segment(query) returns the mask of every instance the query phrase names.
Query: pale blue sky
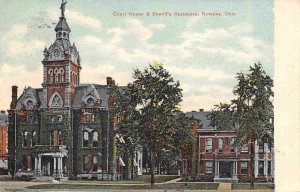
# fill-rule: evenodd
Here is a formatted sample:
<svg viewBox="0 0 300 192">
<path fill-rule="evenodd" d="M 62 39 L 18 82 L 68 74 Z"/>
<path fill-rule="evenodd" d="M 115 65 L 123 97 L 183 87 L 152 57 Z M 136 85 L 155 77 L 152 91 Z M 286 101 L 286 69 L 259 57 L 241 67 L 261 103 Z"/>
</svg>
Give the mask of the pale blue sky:
<svg viewBox="0 0 300 192">
<path fill-rule="evenodd" d="M 177 0 L 161 1 L 131 0 L 127 1 L 75 0 L 68 0 L 66 7 L 66 17 L 72 31 L 70 39 L 75 43 L 80 53 L 83 67 L 81 77 L 81 82 L 105 83 L 105 76 L 112 76 L 119 85 L 126 85 L 131 79 L 132 69 L 137 66 L 142 68 L 154 60 L 161 61 L 164 65 L 182 85 L 184 97 L 181 108 L 185 111 L 203 108 L 209 110 L 216 104 L 232 99 L 232 89 L 236 82 L 234 77 L 237 72 L 248 70 L 250 64 L 261 61 L 267 73 L 273 76 L 274 66 L 273 41 L 273 1 L 269 0 L 259 1 L 247 1 L 225 0 L 181 1 Z M 20 93 L 25 86 L 41 87 L 42 79 L 42 65 L 40 61 L 43 59 L 42 51 L 45 46 L 49 47 L 54 40 L 55 36 L 54 28 L 60 14 L 60 0 L 0 0 L 0 73 L 1 96 L 0 109 L 8 109 L 10 101 L 10 88 L 11 84 L 18 84 Z M 171 12 L 219 12 L 224 15 L 225 11 L 235 12 L 237 16 L 205 17 L 178 17 L 174 16 L 164 17 L 143 16 L 139 17 L 125 16 L 113 16 L 113 12 Z"/>
</svg>

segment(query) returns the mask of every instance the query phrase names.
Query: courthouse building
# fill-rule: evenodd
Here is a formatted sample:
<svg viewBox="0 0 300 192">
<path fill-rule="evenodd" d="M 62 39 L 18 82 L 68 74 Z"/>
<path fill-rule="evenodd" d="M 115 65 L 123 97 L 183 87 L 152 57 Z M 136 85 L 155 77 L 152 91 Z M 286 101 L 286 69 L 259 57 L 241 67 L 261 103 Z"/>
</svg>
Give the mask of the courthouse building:
<svg viewBox="0 0 300 192">
<path fill-rule="evenodd" d="M 200 111 L 187 112 L 187 116 L 196 118 L 196 119 L 201 120 L 201 126 L 196 125 L 192 127 L 192 131 L 195 142 L 194 146 L 186 146 L 182 152 L 181 171 L 181 175 L 193 175 L 198 177 L 202 181 L 229 181 L 233 182 L 242 181 L 250 181 L 251 176 L 250 163 L 250 143 L 245 144 L 241 147 L 237 147 L 236 142 L 237 136 L 235 127 L 225 132 L 217 129 L 218 128 L 212 126 L 210 121 L 207 116 L 210 113 L 201 109 Z M 274 160 L 273 155 L 274 153 L 273 144 L 268 142 L 268 138 L 272 137 L 272 133 L 267 133 L 261 138 L 260 142 L 255 141 L 254 158 L 254 172 L 256 180 L 267 181 L 272 181 L 274 177 Z M 273 117 L 271 117 L 269 121 L 273 122 Z"/>
<path fill-rule="evenodd" d="M 41 88 L 26 87 L 18 98 L 18 86 L 12 86 L 12 99 L 9 112 L 9 139 L 8 156 L 9 171 L 11 175 L 22 177 L 31 177 L 37 180 L 57 179 L 62 180 L 70 178 L 90 178 L 94 177 L 100 180 L 115 179 L 120 178 L 122 173 L 118 170 L 124 170 L 125 164 L 121 157 L 117 157 L 116 140 L 114 132 L 116 123 L 111 112 L 113 105 L 113 99 L 109 94 L 109 90 L 114 84 L 114 80 L 110 77 L 106 78 L 107 84 L 103 85 L 95 84 L 80 84 L 81 58 L 75 44 L 70 42 L 70 35 L 71 31 L 64 13 L 66 2 L 61 3 L 61 15 L 55 29 L 55 42 L 43 51 L 44 58 L 42 62 L 43 70 L 43 80 Z M 135 163 L 133 168 L 140 173 L 142 164 Z M 141 162 L 141 154 L 139 151 L 134 162 Z"/>
</svg>

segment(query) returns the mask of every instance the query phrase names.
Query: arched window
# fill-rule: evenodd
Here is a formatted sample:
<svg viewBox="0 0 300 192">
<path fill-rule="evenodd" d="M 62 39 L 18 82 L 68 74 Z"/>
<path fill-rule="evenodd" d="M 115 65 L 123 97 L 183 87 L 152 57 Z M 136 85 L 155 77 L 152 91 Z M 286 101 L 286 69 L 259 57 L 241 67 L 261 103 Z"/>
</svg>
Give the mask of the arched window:
<svg viewBox="0 0 300 192">
<path fill-rule="evenodd" d="M 64 142 L 63 139 L 62 131 L 60 130 L 52 130 L 51 132 L 50 141 L 50 145 L 54 145 L 55 146 L 59 145 L 63 145 Z"/>
<path fill-rule="evenodd" d="M 23 147 L 27 147 L 28 145 L 28 131 L 24 131 L 26 132 L 23 132 Z"/>
<path fill-rule="evenodd" d="M 50 106 L 53 107 L 61 107 L 63 106 L 63 102 L 62 99 L 56 91 L 51 97 L 50 100 Z"/>
<path fill-rule="evenodd" d="M 88 97 L 87 102 L 88 107 L 94 107 L 94 99 L 93 98 L 89 98 Z"/>
<path fill-rule="evenodd" d="M 63 131 L 58 131 L 58 143 L 59 145 L 63 145 L 64 143 L 62 132 Z"/>
<path fill-rule="evenodd" d="M 73 74 L 75 75 L 74 77 L 75 81 L 74 79 L 75 82 L 74 83 L 76 86 L 78 83 L 78 78 L 77 73 Z"/>
<path fill-rule="evenodd" d="M 27 156 L 26 155 L 22 155 L 21 171 L 22 170 L 23 171 L 27 170 Z"/>
<path fill-rule="evenodd" d="M 61 100 L 60 99 L 56 94 L 53 99 L 52 106 L 61 106 Z"/>
<path fill-rule="evenodd" d="M 62 122 L 63 118 L 62 119 L 62 115 L 58 115 L 57 118 L 58 122 Z"/>
<path fill-rule="evenodd" d="M 67 36 L 66 35 L 65 31 L 64 33 L 63 31 L 63 37 Z"/>
<path fill-rule="evenodd" d="M 84 131 L 83 134 L 83 147 L 88 147 L 89 139 L 89 133 L 86 131 Z"/>
<path fill-rule="evenodd" d="M 98 134 L 95 130 L 95 132 L 93 132 L 93 141 L 92 146 L 94 147 L 98 147 Z"/>
<path fill-rule="evenodd" d="M 59 37 L 61 37 L 62 33 L 60 31 L 59 33 Z"/>
<path fill-rule="evenodd" d="M 51 68 L 48 73 L 50 76 L 50 82 L 53 82 L 53 70 Z"/>
<path fill-rule="evenodd" d="M 33 109 L 33 101 L 30 99 L 28 99 L 26 103 L 27 110 L 28 109 Z"/>
<path fill-rule="evenodd" d="M 32 146 L 35 146 L 37 143 L 37 135 L 35 130 L 32 134 Z"/>
<path fill-rule="evenodd" d="M 98 171 L 98 167 L 97 164 L 98 160 L 97 162 L 97 157 L 95 154 L 93 157 L 93 167 L 92 171 L 94 172 Z"/>
<path fill-rule="evenodd" d="M 83 155 L 83 158 L 82 163 L 83 161 L 82 168 L 83 172 L 87 172 L 88 170 L 88 156 L 87 155 Z"/>
<path fill-rule="evenodd" d="M 61 82 L 64 82 L 65 80 L 65 73 L 63 69 L 60 69 Z"/>
</svg>

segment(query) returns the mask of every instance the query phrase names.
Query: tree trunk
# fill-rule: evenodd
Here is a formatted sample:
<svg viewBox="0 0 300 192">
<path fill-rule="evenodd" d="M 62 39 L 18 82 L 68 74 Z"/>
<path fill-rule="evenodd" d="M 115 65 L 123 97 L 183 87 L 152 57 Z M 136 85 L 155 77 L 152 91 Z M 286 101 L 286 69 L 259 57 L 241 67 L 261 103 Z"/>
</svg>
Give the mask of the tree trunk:
<svg viewBox="0 0 300 192">
<path fill-rule="evenodd" d="M 250 189 L 254 189 L 254 182 L 255 178 L 254 167 L 254 157 L 255 153 L 254 155 L 255 149 L 255 143 L 254 145 L 255 140 L 253 139 L 251 139 L 251 146 L 250 150 L 251 148 L 250 161 L 251 176 L 251 180 Z"/>
<path fill-rule="evenodd" d="M 160 152 L 158 152 L 157 155 L 157 163 L 156 161 L 157 165 L 157 175 L 160 175 L 161 173 L 161 166 L 160 168 L 161 164 L 160 166 L 161 161 L 160 163 L 161 159 L 160 158 Z"/>
<path fill-rule="evenodd" d="M 150 151 L 150 165 L 151 181 L 151 187 L 154 187 L 155 182 L 154 178 L 155 174 L 155 152 L 152 148 Z"/>
<path fill-rule="evenodd" d="M 131 173 L 131 177 L 132 175 L 131 179 L 134 179 L 135 173 L 134 175 L 135 170 L 134 161 L 134 153 L 132 153 L 131 156 L 132 161 L 131 162 L 131 168 L 132 166 Z"/>
</svg>

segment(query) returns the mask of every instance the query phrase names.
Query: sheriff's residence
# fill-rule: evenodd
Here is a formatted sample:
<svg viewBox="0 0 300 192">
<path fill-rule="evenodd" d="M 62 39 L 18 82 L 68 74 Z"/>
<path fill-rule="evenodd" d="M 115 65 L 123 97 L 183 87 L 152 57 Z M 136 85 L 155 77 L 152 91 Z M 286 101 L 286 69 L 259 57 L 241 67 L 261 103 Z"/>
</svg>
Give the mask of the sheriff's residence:
<svg viewBox="0 0 300 192">
<path fill-rule="evenodd" d="M 181 173 L 184 176 L 189 175 L 193 175 L 197 177 L 202 181 L 217 181 L 215 182 L 226 181 L 234 182 L 241 181 L 250 181 L 251 174 L 250 163 L 250 147 L 251 147 L 250 143 L 245 143 L 242 147 L 237 146 L 237 128 L 233 127 L 226 130 L 218 130 L 215 125 L 214 127 L 208 118 L 209 112 L 202 109 L 198 111 L 187 112 L 187 116 L 196 118 L 201 121 L 200 126 L 196 125 L 192 127 L 192 131 L 195 142 L 194 147 L 186 146 L 182 152 Z M 254 157 L 254 172 L 256 180 L 267 181 L 272 181 L 274 178 L 274 156 L 273 158 L 274 151 L 273 144 L 266 139 L 273 135 L 270 133 L 266 133 L 259 141 L 255 141 Z M 273 117 L 270 117 L 270 122 L 273 122 Z"/>
</svg>

